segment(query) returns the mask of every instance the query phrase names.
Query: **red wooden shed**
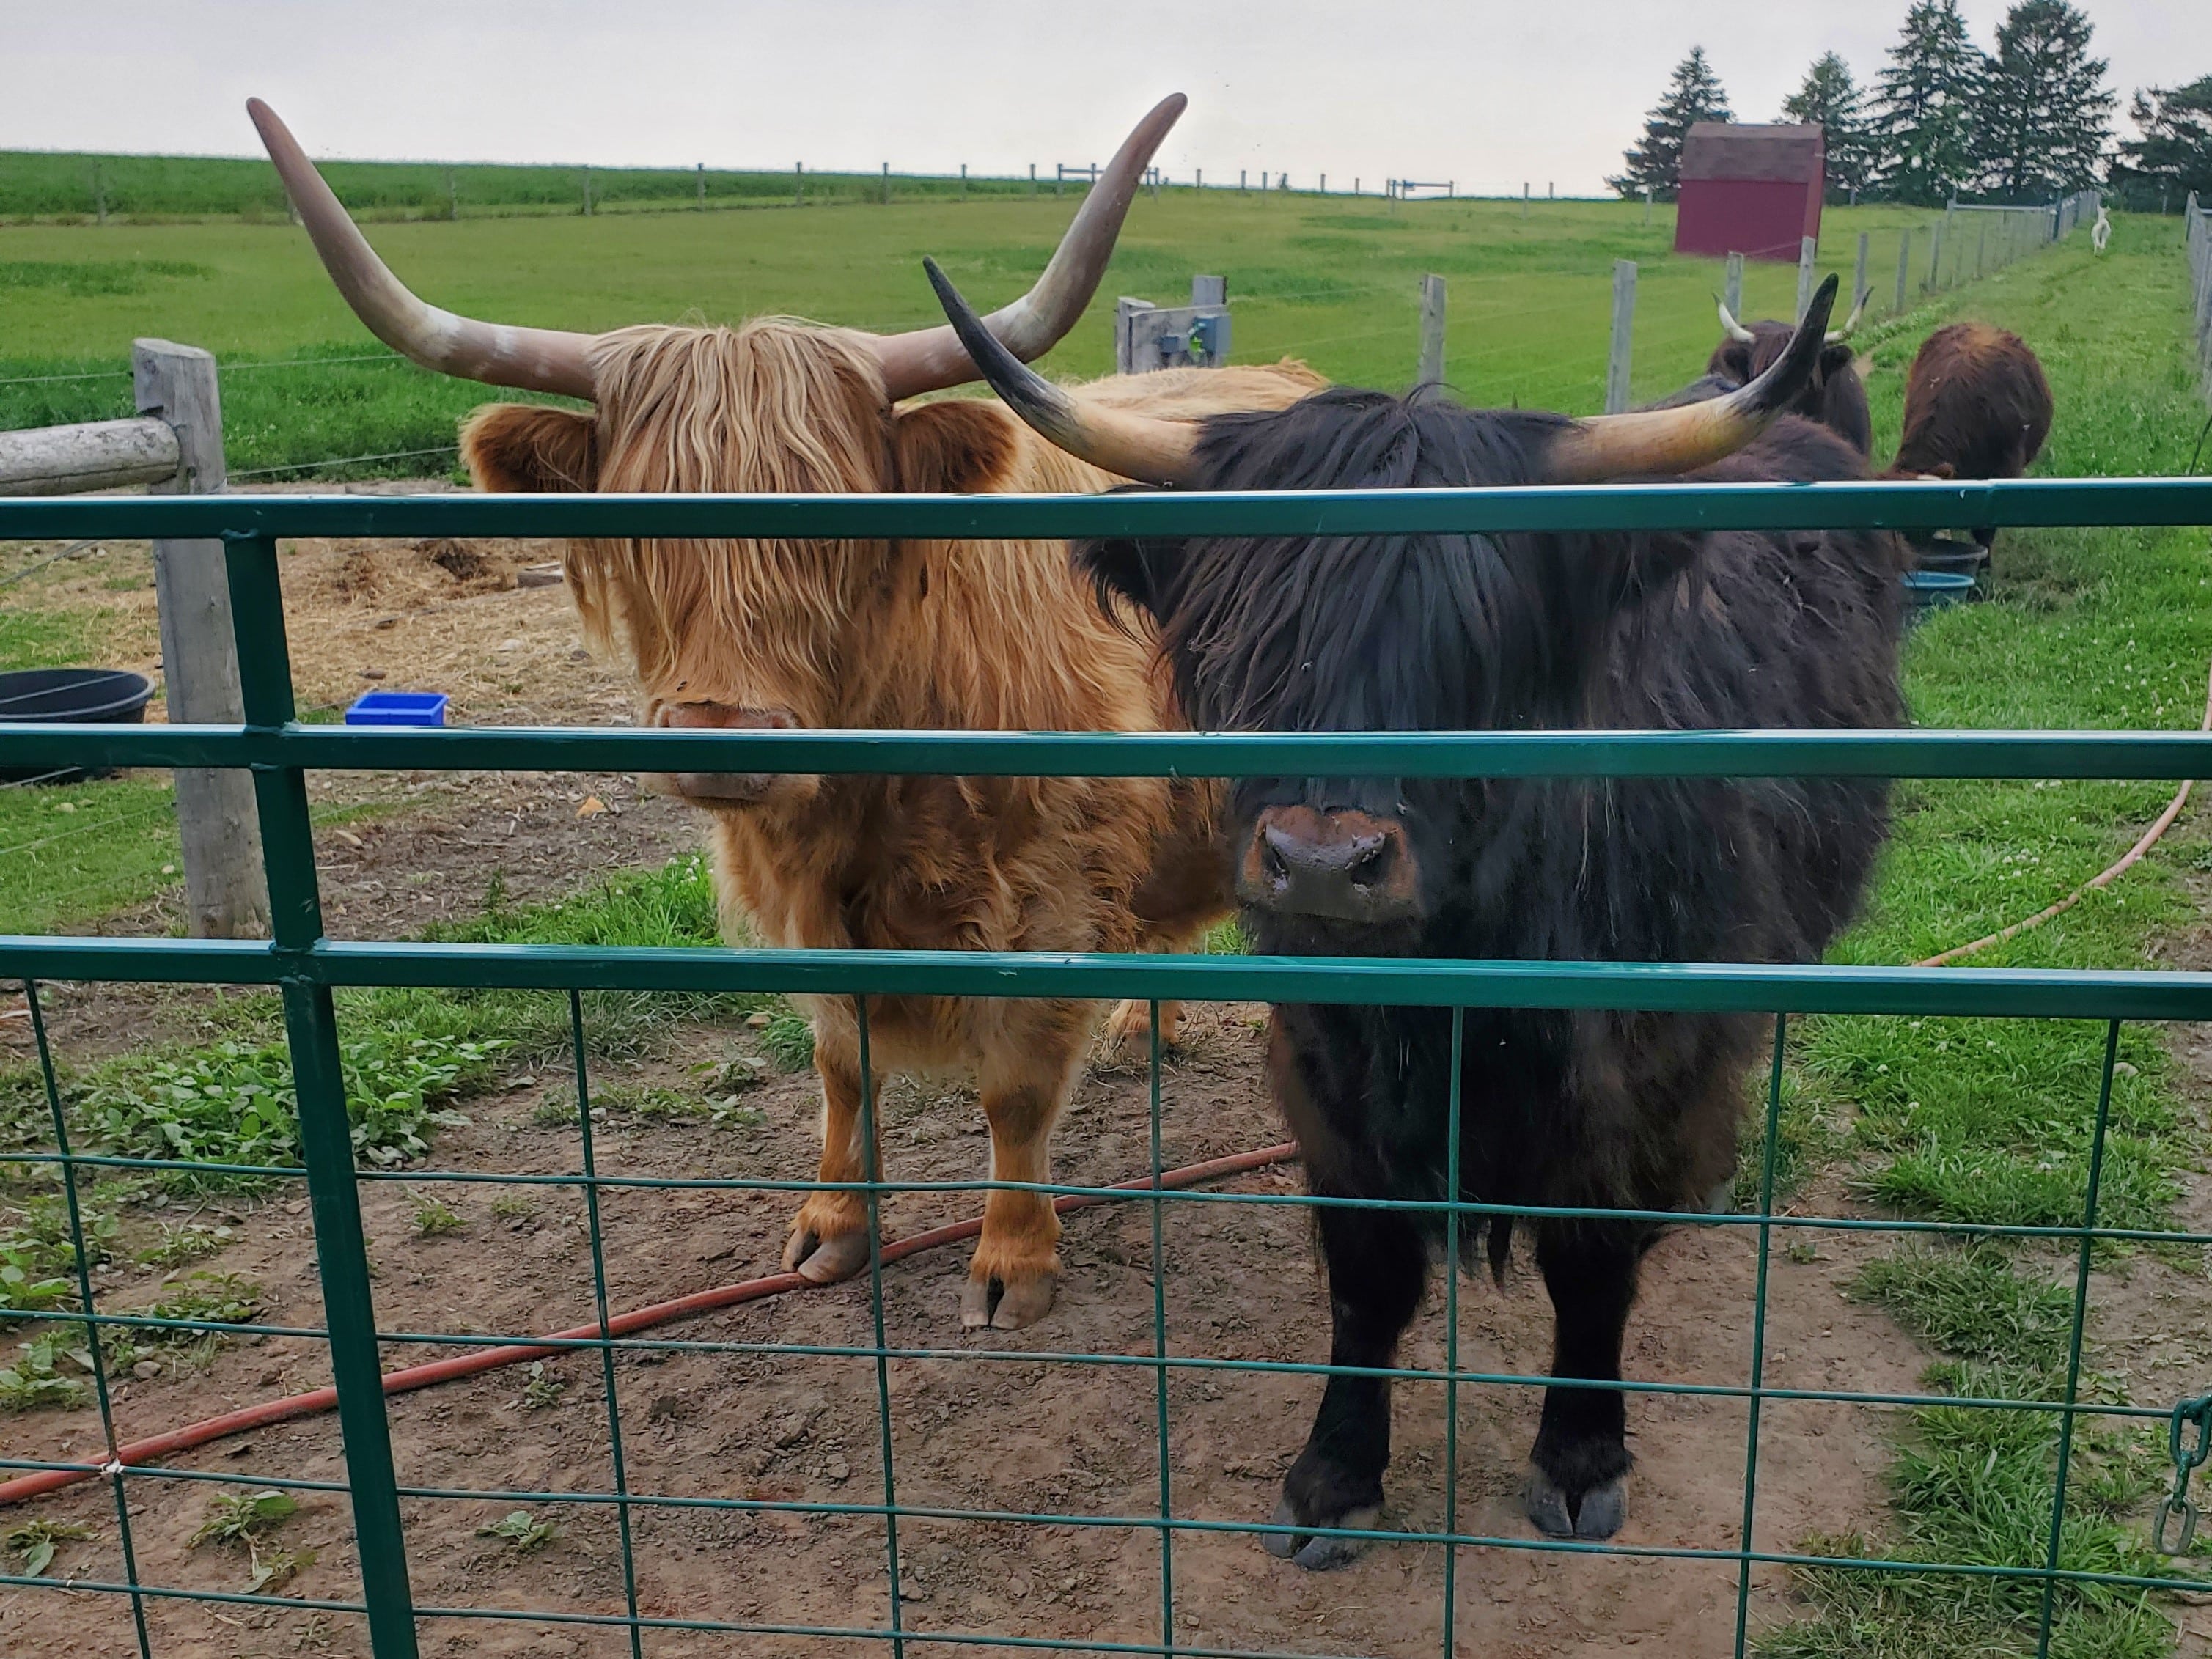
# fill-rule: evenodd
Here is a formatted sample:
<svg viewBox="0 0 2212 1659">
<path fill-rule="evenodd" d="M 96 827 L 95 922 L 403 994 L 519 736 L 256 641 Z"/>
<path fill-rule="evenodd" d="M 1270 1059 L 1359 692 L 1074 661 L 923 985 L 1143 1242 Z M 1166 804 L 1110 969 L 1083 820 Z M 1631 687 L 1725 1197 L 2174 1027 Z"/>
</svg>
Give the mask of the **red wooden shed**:
<svg viewBox="0 0 2212 1659">
<path fill-rule="evenodd" d="M 1819 236 L 1825 185 L 1825 138 L 1819 125 L 1779 125 L 1698 123 L 1688 129 L 1682 154 L 1674 252 L 1710 256 L 1741 252 L 1749 258 L 1796 262 L 1802 238 Z"/>
</svg>

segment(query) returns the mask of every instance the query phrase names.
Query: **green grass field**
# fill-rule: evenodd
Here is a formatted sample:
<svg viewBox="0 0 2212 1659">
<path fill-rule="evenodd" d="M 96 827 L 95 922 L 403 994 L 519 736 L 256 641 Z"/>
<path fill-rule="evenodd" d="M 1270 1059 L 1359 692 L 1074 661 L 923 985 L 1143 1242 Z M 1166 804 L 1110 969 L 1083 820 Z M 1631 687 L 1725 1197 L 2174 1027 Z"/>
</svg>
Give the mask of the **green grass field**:
<svg viewBox="0 0 2212 1659">
<path fill-rule="evenodd" d="M 1076 378 L 1109 371 L 1115 295 L 1179 302 L 1199 270 L 1228 277 L 1239 362 L 1296 354 L 1342 382 L 1402 387 L 1416 363 L 1419 276 L 1433 270 L 1449 281 L 1446 372 L 1468 400 L 1591 411 L 1601 406 L 1615 258 L 1640 264 L 1633 376 L 1637 396 L 1655 396 L 1696 377 L 1717 336 L 1711 299 L 1723 283 L 1720 262 L 1672 256 L 1670 215 L 1616 203 L 1509 204 L 1172 192 L 1137 201 L 1098 299 L 1046 367 Z M 398 456 L 322 472 L 321 476 L 398 475 L 437 470 L 441 458 L 410 453 L 452 445 L 456 419 L 493 394 L 392 360 L 339 301 L 301 232 L 277 218 L 267 222 L 0 228 L 0 428 L 108 417 L 130 412 L 129 341 L 149 333 L 206 347 L 223 359 L 227 445 L 233 471 L 249 474 L 347 456 Z M 886 331 L 941 321 L 919 268 L 932 253 L 979 303 L 1010 299 L 1041 270 L 1073 209 L 1048 196 L 756 212 L 390 223 L 373 227 L 374 240 L 401 277 L 436 304 L 504 321 L 594 331 L 640 321 L 730 320 L 774 312 Z M 1924 273 L 1930 215 L 1874 208 L 1830 212 L 1823 262 L 1849 277 L 1858 231 L 1869 233 L 1875 317 L 1890 305 L 1900 232 L 1915 231 L 1914 292 Z M 1746 310 L 1786 315 L 1795 300 L 1795 265 L 1753 264 Z"/>
</svg>

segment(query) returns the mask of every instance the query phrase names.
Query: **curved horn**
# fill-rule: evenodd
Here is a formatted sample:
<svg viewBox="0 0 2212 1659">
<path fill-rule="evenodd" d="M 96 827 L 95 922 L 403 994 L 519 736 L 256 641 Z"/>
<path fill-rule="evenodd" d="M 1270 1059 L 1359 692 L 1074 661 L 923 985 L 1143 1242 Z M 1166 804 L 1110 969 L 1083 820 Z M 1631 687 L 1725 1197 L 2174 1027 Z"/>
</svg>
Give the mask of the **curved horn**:
<svg viewBox="0 0 2212 1659">
<path fill-rule="evenodd" d="M 1564 430 L 1547 454 L 1544 475 L 1553 483 L 1598 482 L 1626 476 L 1679 475 L 1724 458 L 1752 441 L 1804 391 L 1817 364 L 1839 280 L 1832 275 L 1819 289 L 1784 356 L 1751 382 L 1725 397 L 1672 409 L 1645 410 L 1580 420 Z"/>
<path fill-rule="evenodd" d="M 289 195 L 333 281 L 353 311 L 380 339 L 426 368 L 489 384 L 592 398 L 594 386 L 587 355 L 592 336 L 559 331 L 499 325 L 456 315 L 423 302 L 400 283 L 377 256 L 282 121 L 261 100 L 251 99 L 246 107 Z"/>
<path fill-rule="evenodd" d="M 1732 340 L 1745 343 L 1753 343 L 1757 337 L 1752 331 L 1741 325 L 1731 312 L 1724 300 L 1717 300 L 1717 307 L 1720 321 L 1728 337 Z"/>
<path fill-rule="evenodd" d="M 1028 293 L 983 319 L 990 332 L 1024 363 L 1042 355 L 1070 331 L 1092 298 L 1114 250 L 1116 238 L 1152 155 L 1188 104 L 1184 94 L 1174 94 L 1160 101 L 1133 131 L 1087 196 L 1042 275 Z M 979 367 L 951 326 L 939 325 L 875 340 L 889 397 L 895 400 L 976 379 Z"/>
<path fill-rule="evenodd" d="M 975 313 L 933 260 L 925 258 L 925 270 L 951 322 L 950 330 L 974 365 L 1007 406 L 1042 436 L 1069 453 L 1109 472 L 1139 481 L 1165 485 L 1188 483 L 1194 471 L 1198 428 L 1191 422 L 1158 419 L 1118 410 L 1082 404 L 1025 366 Z"/>
<path fill-rule="evenodd" d="M 1837 343 L 1848 340 L 1855 332 L 1863 319 L 1864 311 L 1873 291 L 1870 287 L 1858 295 L 1852 311 L 1839 329 L 1829 331 L 1825 337 L 1827 343 Z"/>
</svg>

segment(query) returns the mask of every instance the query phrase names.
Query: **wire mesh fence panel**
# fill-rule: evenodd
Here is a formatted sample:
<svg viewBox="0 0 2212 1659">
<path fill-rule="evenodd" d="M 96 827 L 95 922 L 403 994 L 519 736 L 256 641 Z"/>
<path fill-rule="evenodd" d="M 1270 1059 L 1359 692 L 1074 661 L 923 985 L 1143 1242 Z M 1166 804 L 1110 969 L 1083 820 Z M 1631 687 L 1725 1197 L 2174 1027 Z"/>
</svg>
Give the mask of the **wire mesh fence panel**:
<svg viewBox="0 0 2212 1659">
<path fill-rule="evenodd" d="M 0 972 L 22 982 L 36 1064 L 38 1123 L 0 1169 L 53 1187 L 47 1272 L 4 1279 L 16 1332 L 65 1340 L 85 1397 L 66 1440 L 15 1417 L 1 1466 L 11 1595 L 70 1609 L 116 1651 L 163 1652 L 192 1603 L 261 1630 L 397 1659 L 510 1626 L 569 1651 L 938 1652 L 992 1649 L 1200 1656 L 1492 1651 L 1537 1611 L 1565 1629 L 1600 1601 L 1697 1651 L 1752 1651 L 1808 1596 L 1866 1582 L 1988 1606 L 2036 1653 L 2063 1651 L 2081 1608 L 2193 1583 L 2150 1551 L 2089 1548 L 2080 1517 L 2107 1497 L 2112 1431 L 2172 1429 L 2178 1484 L 2156 1525 L 2163 1538 L 2191 1515 L 2184 1415 L 2114 1395 L 2087 1362 L 2100 1250 L 2212 1245 L 2149 1217 L 2114 1170 L 2133 1096 L 2123 1042 L 2140 1022 L 2212 1018 L 2212 975 L 2196 972 L 673 948 L 326 937 L 303 780 L 309 768 L 556 768 L 997 775 L 1854 776 L 2181 778 L 2204 769 L 2197 734 L 1863 732 L 1185 734 L 332 731 L 295 720 L 275 555 L 277 533 L 866 533 L 860 526 L 1004 534 L 1640 524 L 2186 523 L 2212 519 L 2212 483 L 2168 480 L 1981 485 L 1694 486 L 955 502 L 881 498 L 320 499 L 0 503 L 0 535 L 212 530 L 228 537 L 246 711 L 236 727 L 0 728 L 0 762 L 251 766 L 276 922 L 270 939 L 0 939 Z M 1462 1186 L 1462 1075 L 1472 1018 L 1496 1009 L 1741 1013 L 1769 1033 L 1735 1196 L 1706 1211 L 1489 1203 Z M 1911 1217 L 1785 1194 L 1808 1022 L 2052 1021 L 2063 1215 Z M 1436 1195 L 1399 1200 L 1303 1190 L 1259 1094 L 1262 1002 L 1437 1009 L 1449 1082 Z M 1069 1108 L 1059 1179 L 981 1177 L 944 1092 L 879 1066 L 880 1022 L 922 996 L 1138 1001 L 1133 1058 L 1098 1068 Z M 262 1162 L 197 1158 L 181 1109 L 166 1145 L 124 1141 L 57 1051 L 52 985 L 235 986 L 263 997 L 273 1070 L 220 1083 L 234 1117 L 272 1126 Z M 1961 1255 L 1994 1237 L 2063 1258 L 2042 1319 L 2053 1362 L 1922 1378 L 1917 1357 L 1859 1352 L 1873 1327 L 1806 1304 L 1813 1263 L 1898 1237 Z M 2001 1421 L 2043 1471 L 2005 1543 L 1978 1558 L 1813 1525 L 1837 1470 L 1810 1446 L 1852 1416 L 1879 1439 L 1905 1411 Z M 1462 1273 L 1519 1224 L 1665 1226 L 1644 1346 L 1619 1377 L 1556 1373 L 1531 1290 L 1480 1292 Z M 1390 1369 L 1321 1359 L 1304 1243 L 1318 1214 L 1407 1212 L 1441 1249 L 1428 1309 Z M 1624 1400 L 1664 1517 L 1608 1537 L 1540 1535 L 1519 1520 L 1518 1469 L 1540 1395 L 1580 1389 Z M 492 996 L 538 999 L 538 1048 L 477 1054 L 478 1119 L 390 1157 L 375 1114 L 422 1082 L 373 1049 L 367 998 L 406 995 L 452 1009 Z M 1401 1391 L 1389 1503 L 1341 1526 L 1269 1516 L 1297 1421 L 1332 1379 L 1387 1375 Z M 98 1191 L 128 1180 L 191 1200 L 189 1216 L 252 1211 L 265 1285 L 176 1271 L 139 1289 L 106 1270 Z M 960 1321 L 975 1209 L 1010 1199 L 1083 1215 L 1060 1237 L 1066 1284 L 1054 1319 L 1019 1330 Z M 856 1176 L 826 1182 L 806 1160 L 812 1084 L 765 1060 L 772 994 L 849 1007 L 858 1053 Z M 842 1291 L 774 1268 L 790 1209 L 826 1194 L 859 1205 L 866 1240 Z M 716 998 L 732 1048 L 683 1089 L 625 1023 L 643 1000 Z M 1254 1544 L 1356 1546 L 1396 1565 L 1350 1607 Z M 179 1436 L 178 1407 L 217 1390 L 157 1378 L 251 1352 L 237 1413 Z M 1179 1058 L 1163 1009 L 1184 1000 Z"/>
</svg>

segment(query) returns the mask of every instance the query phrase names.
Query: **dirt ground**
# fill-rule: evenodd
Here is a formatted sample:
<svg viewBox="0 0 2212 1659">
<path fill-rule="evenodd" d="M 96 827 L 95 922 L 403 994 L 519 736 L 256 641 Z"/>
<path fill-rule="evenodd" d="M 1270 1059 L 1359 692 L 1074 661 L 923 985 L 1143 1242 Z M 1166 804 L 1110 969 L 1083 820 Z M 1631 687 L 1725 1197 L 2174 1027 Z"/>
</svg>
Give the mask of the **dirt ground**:
<svg viewBox="0 0 2212 1659">
<path fill-rule="evenodd" d="M 902 1505 L 1065 1515 L 1062 1523 L 906 1519 L 900 1527 L 904 1626 L 1074 1644 L 1159 1640 L 1161 1548 L 1155 1528 L 1082 1523 L 1160 1514 L 1155 1370 L 1051 1359 L 1053 1354 L 1152 1355 L 1151 1210 L 1136 1202 L 1069 1218 L 1060 1304 L 1033 1330 L 964 1338 L 957 1321 L 965 1247 L 923 1254 L 886 1270 L 883 1314 L 890 1345 L 950 1352 L 887 1364 L 896 1494 Z M 882 1628 L 890 1614 L 884 1528 L 877 1516 L 732 1511 L 714 1499 L 872 1505 L 884 1496 L 875 1363 L 684 1345 L 867 1345 L 873 1328 L 866 1281 L 752 1304 L 654 1332 L 676 1346 L 623 1353 L 615 1368 L 641 1611 L 772 1627 Z M 610 1504 L 471 1493 L 609 1493 L 612 1468 L 601 1361 L 583 1352 L 546 1364 L 551 1403 L 525 1401 L 526 1372 L 510 1369 L 395 1400 L 390 1419 L 402 1484 L 441 1493 L 404 1502 L 414 1595 L 422 1607 L 618 1616 L 625 1605 L 617 1513 Z M 1379 1544 L 1340 1573 L 1312 1576 L 1269 1557 L 1242 1527 L 1266 1517 L 1320 1392 L 1310 1376 L 1176 1370 L 1168 1385 L 1173 1514 L 1222 1528 L 1178 1534 L 1173 1549 L 1176 1641 L 1194 1648 L 1384 1656 L 1434 1654 L 1442 1632 L 1442 1553 L 1431 1547 Z M 465 721 L 614 723 L 630 706 L 619 682 L 581 656 L 562 590 L 508 585 L 541 547 L 333 544 L 289 548 L 283 562 L 302 704 L 337 708 L 367 684 L 445 689 Z M 435 777 L 319 780 L 324 806 L 387 809 L 334 823 L 319 839 L 332 932 L 385 936 L 477 908 L 495 872 L 522 899 L 696 844 L 692 817 L 619 777 Z M 1459 1402 L 1459 1523 L 1500 1542 L 1460 1553 L 1455 1652 L 1491 1659 L 1626 1652 L 1724 1654 L 1733 1641 L 1736 1569 L 1729 1562 L 1598 1557 L 1535 1551 L 1517 1496 L 1540 1402 L 1530 1388 L 1468 1385 Z M 514 1337 L 590 1319 L 592 1285 L 581 1196 L 572 1188 L 457 1188 L 416 1176 L 362 1184 L 382 1328 Z M 1176 1356 L 1323 1361 L 1328 1323 L 1303 1215 L 1291 1206 L 1168 1205 L 1168 1337 Z M 607 1294 L 620 1309 L 774 1271 L 793 1196 L 672 1187 L 605 1193 Z M 1760 1434 L 1756 1543 L 1790 1550 L 1814 1532 L 1891 1534 L 1885 1480 L 1899 1419 L 1882 1407 L 1772 1402 Z M 1729 1226 L 1675 1232 L 1651 1255 L 1626 1354 L 1632 1376 L 1665 1382 L 1742 1383 L 1753 1342 L 1753 1232 Z M 135 1476 L 128 1484 L 137 1574 L 153 1586 L 237 1592 L 249 1582 L 243 1553 L 188 1542 L 212 1496 L 276 1477 L 343 1481 L 337 1421 L 327 1416 L 263 1430 L 170 1460 L 225 1484 Z M 1741 1525 L 1747 1422 L 1740 1400 L 1632 1398 L 1630 1546 L 1732 1550 Z M 1845 1299 L 1841 1288 L 1879 1241 L 1826 1234 L 1811 1257 L 1774 1249 L 1766 1376 L 1774 1386 L 1913 1391 L 1927 1356 L 1882 1313 Z M 681 1178 L 804 1177 L 813 1171 L 816 1099 L 805 1076 L 778 1077 L 744 1097 L 763 1121 L 725 1127 L 611 1111 L 598 1127 L 603 1172 Z M 1258 1009 L 1199 1010 L 1163 1086 L 1165 1157 L 1176 1165 L 1280 1139 L 1261 1070 Z M 2198 1390 L 2211 1340 L 2201 1269 L 2145 1253 L 2097 1276 L 2097 1332 L 2109 1362 L 2147 1402 Z M 118 1384 L 118 1432 L 130 1439 L 329 1380 L 319 1343 L 247 1337 Z M 367 1654 L 357 1617 L 148 1599 L 145 1615 L 162 1659 Z M 204 1267 L 254 1281 L 269 1323 L 315 1327 L 323 1317 L 302 1194 L 286 1191 L 201 1214 L 239 1236 Z M 532 1119 L 561 1079 L 517 1070 L 439 1139 L 436 1167 L 476 1173 L 573 1172 L 578 1137 Z M 982 1119 L 966 1091 L 896 1084 L 882 1109 L 890 1177 L 949 1180 L 985 1173 Z M 1146 1167 L 1146 1085 L 1139 1073 L 1094 1069 L 1056 1139 L 1055 1173 L 1084 1183 L 1124 1180 Z M 134 1653 L 128 1602 L 106 1594 L 0 1589 L 0 1655 Z M 1540 1373 L 1549 1359 L 1549 1305 L 1525 1261 L 1499 1290 L 1477 1277 L 1459 1285 L 1462 1362 L 1495 1373 Z M 194 1029 L 206 993 L 59 986 L 52 1027 L 73 1059 Z M 1399 1385 L 1386 1527 L 1435 1529 L 1444 1518 L 1443 1388 Z M 629 1641 L 612 1627 L 430 1614 L 419 1626 L 426 1655 L 617 1655 Z M 354 1599 L 359 1577 L 343 1495 L 308 1492 L 274 1541 L 313 1555 L 283 1594 Z M 123 1577 L 112 1491 L 94 1483 L 18 1511 L 94 1529 L 57 1559 L 56 1575 L 113 1583 Z M 839 1656 L 889 1650 L 858 1638 L 657 1631 L 643 1638 L 651 1655 Z M 601 1067 L 598 1083 L 696 1090 L 690 1064 L 749 1048 L 744 1027 L 693 1026 L 659 1059 Z M 101 1443 L 92 1413 L 0 1417 L 8 1455 L 92 1456 Z M 152 601 L 70 560 L 58 581 L 139 620 L 150 665 Z M 972 1194 L 901 1194 L 885 1205 L 893 1236 L 972 1212 Z M 520 1507 L 560 1532 L 526 1554 L 478 1529 Z M 103 1309 L 144 1307 L 159 1276 L 123 1265 L 100 1279 Z M 1444 1362 L 1441 1288 L 1408 1341 L 1409 1364 Z M 2176 1042 L 2199 1106 L 2212 1097 L 2212 1041 L 2184 1033 Z M 1784 1574 L 1753 1574 L 1754 1627 L 1793 1615 Z M 432 1194 L 460 1214 L 459 1231 L 422 1237 L 414 1218 Z M 2185 1653 L 2211 1652 L 2212 1613 L 2178 1607 Z M 1297 1171 L 1274 1168 L 1215 1190 L 1294 1194 Z M 2212 1222 L 2212 1186 L 2196 1177 L 2182 1218 Z M 2212 961 L 2211 927 L 2173 946 L 2185 966 Z M 1834 1213 L 1849 1198 L 1832 1187 L 1806 1194 L 1802 1211 Z M 388 1368 L 453 1351 L 392 1343 Z M 159 904 L 111 925 L 160 931 Z"/>
</svg>

